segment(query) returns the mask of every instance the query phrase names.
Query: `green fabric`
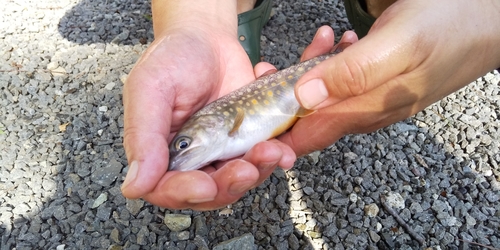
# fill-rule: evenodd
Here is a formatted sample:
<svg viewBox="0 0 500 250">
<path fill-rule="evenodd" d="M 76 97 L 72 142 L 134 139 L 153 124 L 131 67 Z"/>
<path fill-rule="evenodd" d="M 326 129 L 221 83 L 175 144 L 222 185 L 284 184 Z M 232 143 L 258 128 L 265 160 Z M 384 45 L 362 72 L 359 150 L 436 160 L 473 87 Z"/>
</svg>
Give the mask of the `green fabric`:
<svg viewBox="0 0 500 250">
<path fill-rule="evenodd" d="M 255 6 L 252 10 L 242 13 L 238 15 L 238 38 L 241 44 L 247 53 L 253 65 L 257 64 L 260 60 L 260 40 L 262 27 L 266 24 L 269 19 L 271 11 L 272 4 L 272 0 L 258 0 Z"/>
<path fill-rule="evenodd" d="M 366 35 L 375 21 L 376 19 L 367 13 L 363 7 L 367 8 L 365 2 L 362 0 L 344 0 L 344 5 L 346 10 L 347 16 L 350 22 L 359 38 L 366 36 Z"/>
</svg>

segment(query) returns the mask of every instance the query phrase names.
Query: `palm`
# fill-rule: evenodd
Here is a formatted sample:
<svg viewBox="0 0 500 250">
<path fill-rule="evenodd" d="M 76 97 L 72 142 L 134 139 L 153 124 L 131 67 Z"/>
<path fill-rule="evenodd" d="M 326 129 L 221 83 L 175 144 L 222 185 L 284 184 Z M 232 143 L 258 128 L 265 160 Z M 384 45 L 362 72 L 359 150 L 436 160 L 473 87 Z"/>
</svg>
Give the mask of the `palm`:
<svg viewBox="0 0 500 250">
<path fill-rule="evenodd" d="M 238 199 L 241 195 L 232 196 L 220 191 L 221 185 L 226 185 L 250 178 L 254 181 L 259 176 L 250 163 L 231 163 L 229 167 L 212 175 L 213 168 L 205 169 L 209 172 L 194 171 L 190 173 L 174 172 L 166 172 L 168 164 L 168 141 L 191 115 L 209 102 L 254 80 L 253 68 L 248 57 L 236 38 L 227 34 L 207 34 L 184 30 L 156 40 L 145 53 L 131 72 L 124 89 L 125 123 L 124 142 L 128 158 L 139 162 L 141 179 L 148 180 L 148 183 L 137 183 L 134 189 L 128 189 L 123 193 L 130 198 L 142 196 L 147 200 L 164 207 L 187 207 L 186 197 L 212 197 L 217 194 L 216 201 L 206 204 L 200 204 L 199 208 L 212 208 L 231 203 Z M 227 174 L 238 169 L 238 174 Z M 177 188 L 183 189 L 181 193 L 175 192 Z M 197 182 L 197 188 L 192 185 L 193 181 Z M 228 179 L 227 175 L 234 176 Z"/>
</svg>

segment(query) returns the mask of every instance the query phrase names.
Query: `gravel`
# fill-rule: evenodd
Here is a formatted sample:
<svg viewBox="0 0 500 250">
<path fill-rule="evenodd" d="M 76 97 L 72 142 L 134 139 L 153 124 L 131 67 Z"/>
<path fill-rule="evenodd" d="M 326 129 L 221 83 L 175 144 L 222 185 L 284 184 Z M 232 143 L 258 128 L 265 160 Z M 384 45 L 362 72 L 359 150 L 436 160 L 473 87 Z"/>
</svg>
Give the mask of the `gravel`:
<svg viewBox="0 0 500 250">
<path fill-rule="evenodd" d="M 122 82 L 139 56 L 153 39 L 149 2 L 128 0 L 112 1 L 42 1 L 6 1 L 0 8 L 0 115 L 0 249 L 150 249 L 228 249 L 234 247 L 245 249 L 422 249 L 413 235 L 422 236 L 426 247 L 437 249 L 482 249 L 480 245 L 500 249 L 500 130 L 500 75 L 494 70 L 410 118 L 370 134 L 345 136 L 332 146 L 299 159 L 291 171 L 277 170 L 270 178 L 230 207 L 218 211 L 204 212 L 162 209 L 141 200 L 127 200 L 119 192 L 127 167 L 122 141 L 123 123 Z M 296 62 L 318 27 L 324 24 L 333 26 L 338 37 L 350 27 L 341 1 L 291 1 L 275 0 L 273 15 L 261 38 L 263 58 L 282 69 Z M 390 198 L 385 207 L 380 196 Z"/>
</svg>

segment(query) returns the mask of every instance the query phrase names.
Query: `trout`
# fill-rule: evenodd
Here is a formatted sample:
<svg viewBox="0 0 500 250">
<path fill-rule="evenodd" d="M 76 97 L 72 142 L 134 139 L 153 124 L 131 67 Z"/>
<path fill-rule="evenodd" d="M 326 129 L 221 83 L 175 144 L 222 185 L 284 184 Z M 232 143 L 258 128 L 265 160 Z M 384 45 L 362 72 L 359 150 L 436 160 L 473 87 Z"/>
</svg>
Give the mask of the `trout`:
<svg viewBox="0 0 500 250">
<path fill-rule="evenodd" d="M 169 147 L 169 170 L 185 171 L 198 169 L 218 160 L 226 160 L 242 155 L 259 142 L 273 138 L 288 130 L 301 117 L 306 116 L 314 112 L 301 107 L 295 96 L 294 87 L 299 78 L 316 65 L 340 52 L 351 44 L 341 43 L 332 53 L 316 57 L 272 74 L 262 76 L 253 82 L 234 91 L 210 103 L 195 113 L 185 122 L 172 141 Z"/>
</svg>

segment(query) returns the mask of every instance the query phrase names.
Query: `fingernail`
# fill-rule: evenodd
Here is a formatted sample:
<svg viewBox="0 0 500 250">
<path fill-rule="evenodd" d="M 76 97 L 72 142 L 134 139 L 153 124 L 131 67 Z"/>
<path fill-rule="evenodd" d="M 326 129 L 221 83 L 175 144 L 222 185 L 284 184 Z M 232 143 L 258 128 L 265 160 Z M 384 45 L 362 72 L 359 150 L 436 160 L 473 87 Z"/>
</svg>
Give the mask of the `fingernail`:
<svg viewBox="0 0 500 250">
<path fill-rule="evenodd" d="M 324 101 L 328 98 L 328 92 L 323 80 L 318 78 L 319 79 L 314 79 L 310 80 L 298 88 L 298 97 L 303 107 L 307 109 L 311 109 L 318 105 Z"/>
<path fill-rule="evenodd" d="M 259 170 L 265 172 L 263 171 L 267 171 L 269 170 L 277 165 L 276 162 L 271 162 L 273 163 L 263 163 L 259 165 Z"/>
<path fill-rule="evenodd" d="M 136 179 L 138 172 L 139 167 L 137 161 L 134 161 L 130 164 L 129 169 L 124 182 L 123 183 L 121 187 L 122 190 L 133 181 Z"/>
<path fill-rule="evenodd" d="M 228 191 L 229 193 L 233 195 L 237 195 L 242 193 L 245 192 L 251 188 L 254 183 L 255 182 L 250 182 L 246 181 L 248 182 L 241 182 L 233 183 L 230 187 Z"/>
<path fill-rule="evenodd" d="M 197 204 L 207 202 L 213 201 L 215 198 L 213 197 L 209 197 L 211 198 L 198 198 L 188 199 L 187 202 L 193 204 Z"/>
</svg>

